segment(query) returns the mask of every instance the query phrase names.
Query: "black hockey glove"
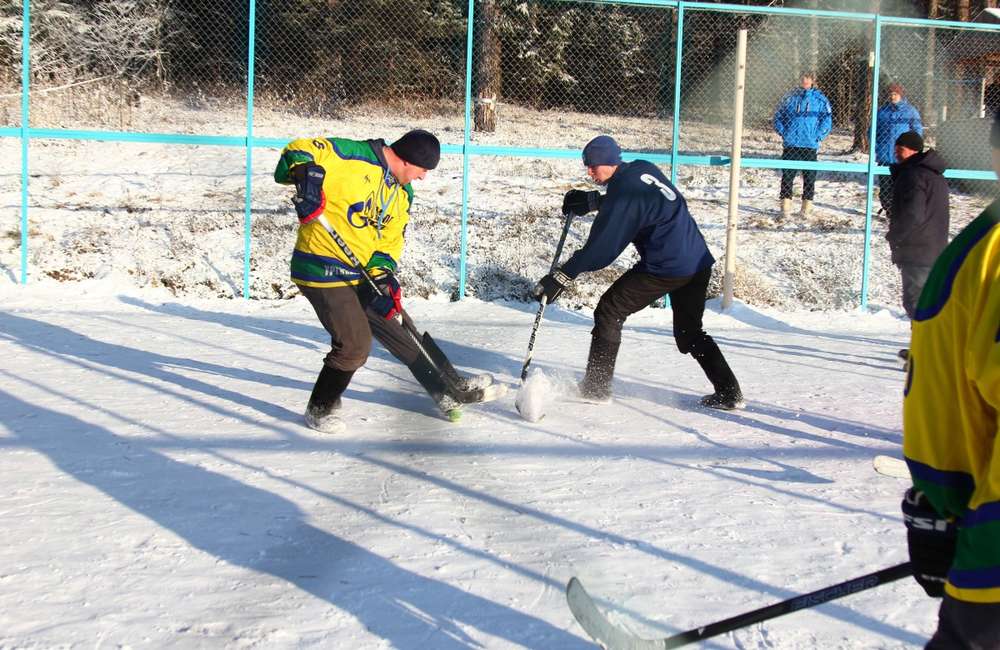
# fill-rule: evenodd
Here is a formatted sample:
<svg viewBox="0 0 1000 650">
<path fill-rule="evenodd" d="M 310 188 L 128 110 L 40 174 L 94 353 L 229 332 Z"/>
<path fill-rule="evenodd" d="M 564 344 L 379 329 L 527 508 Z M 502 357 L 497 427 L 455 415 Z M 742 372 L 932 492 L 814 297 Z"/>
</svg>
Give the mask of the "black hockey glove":
<svg viewBox="0 0 1000 650">
<path fill-rule="evenodd" d="M 957 537 L 957 528 L 954 522 L 941 517 L 934 509 L 923 493 L 912 486 L 904 495 L 901 507 L 907 532 L 908 551 L 913 568 L 914 579 L 920 584 L 929 596 L 937 598 L 943 597 L 946 577 L 954 559 Z"/>
<path fill-rule="evenodd" d="M 292 200 L 301 224 L 306 224 L 322 214 L 325 207 L 325 195 L 322 188 L 325 175 L 324 168 L 314 163 L 306 163 L 295 168 L 292 173 L 296 187 L 296 194 Z"/>
<path fill-rule="evenodd" d="M 568 191 L 564 198 L 562 210 L 564 214 L 569 214 L 581 216 L 599 209 L 601 201 L 601 194 L 597 191 L 587 191 L 574 189 Z"/>
<path fill-rule="evenodd" d="M 555 302 L 564 290 L 572 281 L 560 268 L 556 270 L 540 279 L 533 289 L 533 297 L 541 303 L 543 296 L 547 304 Z"/>
</svg>

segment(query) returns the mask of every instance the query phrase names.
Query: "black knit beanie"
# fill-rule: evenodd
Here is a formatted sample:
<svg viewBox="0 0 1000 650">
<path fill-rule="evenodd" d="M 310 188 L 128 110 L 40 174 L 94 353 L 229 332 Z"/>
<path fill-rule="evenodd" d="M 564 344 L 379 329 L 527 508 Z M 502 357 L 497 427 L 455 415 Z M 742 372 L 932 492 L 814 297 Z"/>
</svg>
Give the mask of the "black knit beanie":
<svg viewBox="0 0 1000 650">
<path fill-rule="evenodd" d="M 408 132 L 390 145 L 394 153 L 405 161 L 431 171 L 438 165 L 440 158 L 440 143 L 434 135 L 427 131 L 419 129 L 415 129 Z"/>
<path fill-rule="evenodd" d="M 922 152 L 924 148 L 924 142 L 922 136 L 915 131 L 907 131 L 902 134 L 896 139 L 895 144 L 917 152 Z"/>
</svg>

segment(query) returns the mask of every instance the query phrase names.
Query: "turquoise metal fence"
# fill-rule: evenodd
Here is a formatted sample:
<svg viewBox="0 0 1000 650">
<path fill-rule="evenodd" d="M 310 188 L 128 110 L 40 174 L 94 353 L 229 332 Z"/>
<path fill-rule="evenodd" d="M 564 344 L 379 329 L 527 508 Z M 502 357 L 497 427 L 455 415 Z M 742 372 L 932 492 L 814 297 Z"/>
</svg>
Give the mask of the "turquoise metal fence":
<svg viewBox="0 0 1000 650">
<path fill-rule="evenodd" d="M 1000 52 L 1000 25 L 882 16 L 876 14 L 774 7 L 719 4 L 678 0 L 636 0 L 620 3 L 621 7 L 642 7 L 673 12 L 676 22 L 673 49 L 670 152 L 627 151 L 626 158 L 639 157 L 670 166 L 671 180 L 676 183 L 681 166 L 716 167 L 729 165 L 729 157 L 718 152 L 686 153 L 682 150 L 685 99 L 682 95 L 685 69 L 694 63 L 685 48 L 685 21 L 693 15 L 714 17 L 726 15 L 786 17 L 790 20 L 820 19 L 832 24 L 855 24 L 872 30 L 870 107 L 868 115 L 868 151 L 866 163 L 839 160 L 795 161 L 752 155 L 742 160 L 743 169 L 790 169 L 865 175 L 865 218 L 860 303 L 863 308 L 868 303 L 872 226 L 873 185 L 877 177 L 888 173 L 888 168 L 877 163 L 875 152 L 876 130 L 884 31 L 890 28 L 921 28 L 927 30 L 955 30 L 991 38 L 990 45 Z M 79 140 L 180 145 L 204 145 L 244 148 L 245 156 L 242 296 L 251 297 L 251 218 L 253 149 L 258 148 L 281 148 L 288 138 L 255 136 L 254 87 L 257 38 L 258 3 L 249 1 L 246 31 L 246 125 L 244 134 L 198 135 L 157 132 L 134 132 L 97 129 L 41 128 L 31 127 L 31 2 L 22 3 L 20 126 L 0 128 L 0 137 L 19 138 L 21 146 L 20 283 L 29 282 L 29 142 L 40 140 Z M 473 91 L 476 1 L 470 0 L 466 9 L 463 131 L 461 144 L 444 144 L 443 153 L 448 156 L 462 156 L 463 171 L 458 281 L 458 296 L 466 295 L 470 185 L 470 162 L 473 157 L 482 156 L 577 159 L 578 149 L 478 144 L 472 141 Z M 996 178 L 989 168 L 950 168 L 946 177 L 982 181 Z"/>
</svg>

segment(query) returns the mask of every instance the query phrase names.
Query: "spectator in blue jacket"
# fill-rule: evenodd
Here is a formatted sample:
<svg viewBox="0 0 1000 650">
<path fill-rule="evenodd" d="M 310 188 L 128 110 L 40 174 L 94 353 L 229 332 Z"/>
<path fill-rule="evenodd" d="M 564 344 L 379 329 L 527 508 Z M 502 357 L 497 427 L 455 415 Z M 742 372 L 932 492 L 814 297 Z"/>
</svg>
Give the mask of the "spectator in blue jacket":
<svg viewBox="0 0 1000 650">
<path fill-rule="evenodd" d="M 825 95 L 814 86 L 815 78 L 814 73 L 806 72 L 801 75 L 799 87 L 785 95 L 779 103 L 774 116 L 774 129 L 783 139 L 782 160 L 816 161 L 819 144 L 830 134 L 832 126 L 831 106 Z M 792 188 L 797 170 L 787 169 L 782 171 L 780 191 L 781 211 L 783 218 L 791 216 Z M 815 170 L 803 170 L 802 216 L 808 217 L 812 210 L 816 174 Z"/>
<path fill-rule="evenodd" d="M 743 407 L 743 397 L 739 384 L 717 344 L 703 329 L 703 313 L 714 259 L 681 194 L 654 164 L 641 160 L 623 163 L 619 146 L 612 137 L 604 135 L 592 139 L 583 150 L 583 162 L 592 181 L 607 188 L 607 193 L 572 189 L 564 196 L 563 213 L 578 215 L 598 211 L 586 242 L 562 267 L 543 277 L 535 287 L 534 296 L 551 304 L 579 274 L 599 270 L 613 263 L 630 243 L 638 252 L 639 262 L 615 281 L 600 299 L 594 313 L 595 322 L 585 376 L 580 385 L 581 396 L 590 401 L 604 402 L 611 399 L 611 384 L 625 319 L 668 294 L 673 314 L 673 337 L 680 353 L 694 356 L 716 391 L 700 399 L 703 406 L 727 410 Z"/>
<path fill-rule="evenodd" d="M 918 110 L 905 99 L 905 89 L 900 83 L 891 83 L 888 87 L 888 102 L 878 110 L 876 118 L 876 136 L 875 149 L 876 163 L 881 166 L 887 166 L 900 162 L 895 155 L 895 143 L 902 134 L 913 131 L 922 137 L 923 127 Z M 879 175 L 879 198 L 886 219 L 891 220 L 893 197 L 893 176 L 888 175 Z"/>
</svg>

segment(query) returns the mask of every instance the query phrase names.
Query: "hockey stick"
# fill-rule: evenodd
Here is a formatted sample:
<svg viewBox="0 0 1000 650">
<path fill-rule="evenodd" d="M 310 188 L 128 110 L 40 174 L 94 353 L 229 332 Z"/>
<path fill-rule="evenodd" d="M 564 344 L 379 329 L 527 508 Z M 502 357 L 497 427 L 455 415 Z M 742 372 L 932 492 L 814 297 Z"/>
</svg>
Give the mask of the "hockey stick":
<svg viewBox="0 0 1000 650">
<path fill-rule="evenodd" d="M 566 593 L 569 606 L 575 618 L 592 639 L 608 650 L 655 650 L 679 647 L 799 610 L 809 608 L 848 595 L 862 591 L 912 575 L 912 566 L 909 562 L 890 567 L 806 594 L 793 597 L 784 601 L 690 630 L 668 637 L 657 639 L 642 639 L 614 625 L 600 612 L 580 581 L 574 577 L 568 583 Z"/>
<path fill-rule="evenodd" d="M 424 358 L 434 367 L 454 398 L 462 404 L 490 401 L 503 396 L 506 392 L 506 386 L 498 384 L 483 388 L 467 389 L 460 385 L 461 376 L 427 332 L 421 336 L 408 313 L 402 310 L 398 319 Z M 329 223 L 324 216 L 320 215 L 318 220 L 344 254 L 377 295 L 383 293 L 370 274 L 343 239 Z"/>
<path fill-rule="evenodd" d="M 527 352 L 520 376 L 522 384 L 527 376 L 529 366 L 532 360 L 533 350 L 536 336 L 546 305 L 546 298 L 543 296 L 540 301 L 540 305 L 536 315 L 529 340 Z M 557 267 L 561 252 L 568 234 L 573 217 L 572 213 L 566 213 L 564 226 L 559 240 L 556 249 L 549 273 L 554 272 Z"/>
<path fill-rule="evenodd" d="M 329 224 L 324 215 L 319 215 L 318 220 L 350 262 L 363 277 L 369 285 L 377 294 L 384 295 L 368 271 L 335 229 Z M 401 323 L 422 355 L 434 366 L 449 385 L 453 383 L 425 347 L 414 325 L 407 315 L 400 313 L 400 319 Z M 443 357 L 443 353 L 438 347 L 435 352 Z M 450 386 L 454 390 L 458 390 L 458 386 Z"/>
</svg>

